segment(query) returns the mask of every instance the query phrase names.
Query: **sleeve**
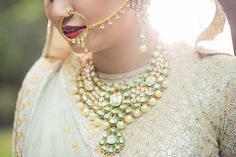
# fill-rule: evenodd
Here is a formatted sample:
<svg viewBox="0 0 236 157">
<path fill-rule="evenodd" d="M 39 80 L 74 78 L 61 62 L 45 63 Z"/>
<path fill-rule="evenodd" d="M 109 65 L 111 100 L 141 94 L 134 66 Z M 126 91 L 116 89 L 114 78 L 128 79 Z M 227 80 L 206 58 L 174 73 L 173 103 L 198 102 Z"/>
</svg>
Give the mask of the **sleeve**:
<svg viewBox="0 0 236 157">
<path fill-rule="evenodd" d="M 224 92 L 225 92 L 224 97 L 223 111 L 221 117 L 221 122 L 219 140 L 220 156 L 223 157 L 235 157 L 236 155 L 236 67 L 233 72 L 229 74 L 230 78 L 230 79 L 227 83 Z"/>
</svg>

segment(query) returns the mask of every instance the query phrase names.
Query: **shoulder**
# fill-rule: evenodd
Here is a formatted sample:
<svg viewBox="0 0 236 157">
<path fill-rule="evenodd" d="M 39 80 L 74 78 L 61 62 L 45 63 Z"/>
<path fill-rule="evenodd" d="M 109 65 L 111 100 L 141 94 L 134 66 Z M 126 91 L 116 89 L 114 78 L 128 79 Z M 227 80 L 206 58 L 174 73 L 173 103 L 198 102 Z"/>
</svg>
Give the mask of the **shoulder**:
<svg viewBox="0 0 236 157">
<path fill-rule="evenodd" d="M 18 102 L 23 97 L 29 96 L 29 97 L 33 95 L 45 81 L 46 80 L 48 80 L 49 76 L 53 74 L 60 66 L 63 61 L 64 60 L 48 58 L 44 57 L 40 57 L 32 66 L 30 69 L 27 73 L 22 83 L 22 85 L 19 91 L 18 96 Z"/>
<path fill-rule="evenodd" d="M 202 62 L 207 62 L 211 63 L 211 64 L 216 66 L 217 68 L 224 67 L 226 69 L 231 70 L 236 67 L 236 56 L 229 55 L 225 54 L 214 54 L 216 55 L 211 55 L 207 56 L 202 59 Z"/>
<path fill-rule="evenodd" d="M 224 55 L 223 53 L 221 54 L 216 52 L 215 54 L 213 53 L 208 55 L 204 55 L 196 51 L 195 47 L 189 44 L 182 42 L 176 42 L 174 43 L 168 44 L 168 46 L 170 50 L 170 54 L 174 56 L 175 57 L 181 57 L 185 59 L 189 59 L 190 58 L 201 61 L 201 63 L 216 63 L 221 65 L 225 64 L 230 63 L 236 64 L 235 62 L 236 60 L 236 56 L 233 56 L 226 53 Z M 231 66 L 229 65 L 231 64 L 227 65 L 225 66 Z"/>
<path fill-rule="evenodd" d="M 194 47 L 188 44 L 183 43 L 179 42 L 181 43 L 175 43 L 170 46 L 171 50 L 171 55 L 173 55 L 173 59 L 178 60 L 180 60 L 190 64 L 195 65 L 194 68 L 196 68 L 196 72 L 203 73 L 207 73 L 210 75 L 219 75 L 217 74 L 226 75 L 230 75 L 231 77 L 235 77 L 236 75 L 236 56 L 234 56 L 227 54 L 222 54 L 202 55 L 196 51 Z M 183 58 L 181 59 L 178 58 Z"/>
<path fill-rule="evenodd" d="M 62 62 L 62 60 L 58 59 L 54 59 L 42 57 L 35 62 L 26 75 L 24 79 L 21 87 L 19 91 L 17 100 L 16 105 L 14 118 L 13 135 L 13 142 L 16 147 L 17 148 L 14 147 L 15 152 L 17 150 L 22 151 L 23 147 L 21 145 L 23 142 L 24 138 L 22 138 L 22 134 L 23 135 L 23 137 L 27 127 L 27 122 L 34 107 L 35 101 L 38 97 L 40 92 L 41 92 L 44 85 L 60 66 Z M 16 152 L 16 154 L 18 153 L 20 152 Z"/>
<path fill-rule="evenodd" d="M 220 133 L 219 137 L 220 143 L 220 154 L 223 156 L 232 156 L 236 154 L 236 136 L 235 132 L 236 124 L 236 61 L 235 57 L 231 56 L 223 55 L 218 55 L 211 58 L 212 62 L 216 65 L 218 69 L 215 69 L 215 73 L 220 74 L 221 78 L 220 80 L 222 84 L 223 87 L 221 93 L 221 100 L 219 104 L 220 116 Z"/>
<path fill-rule="evenodd" d="M 235 132 L 236 124 L 236 57 L 224 54 L 218 54 L 216 55 L 209 56 L 202 58 L 201 62 L 204 66 L 204 72 L 201 76 L 208 76 L 204 78 L 206 80 L 213 91 L 215 96 L 212 104 L 209 105 L 211 113 L 217 112 L 217 116 L 211 117 L 218 117 L 219 123 L 219 130 L 217 130 L 219 142 L 220 156 L 234 156 L 236 153 L 236 136 Z"/>
<path fill-rule="evenodd" d="M 60 59 L 55 59 L 43 57 L 40 57 L 32 66 L 28 72 L 27 73 L 24 79 L 22 86 L 27 83 L 30 82 L 34 81 L 39 80 L 39 77 L 41 77 L 45 76 L 45 74 L 50 72 L 53 71 L 59 67 L 59 65 L 64 61 Z"/>
<path fill-rule="evenodd" d="M 231 81 L 236 79 L 236 57 L 234 56 L 223 54 L 218 54 L 209 56 L 203 58 L 200 63 L 202 64 L 202 70 L 209 74 L 210 75 L 215 76 L 215 79 L 218 79 L 222 84 L 224 83 L 225 85 Z"/>
</svg>

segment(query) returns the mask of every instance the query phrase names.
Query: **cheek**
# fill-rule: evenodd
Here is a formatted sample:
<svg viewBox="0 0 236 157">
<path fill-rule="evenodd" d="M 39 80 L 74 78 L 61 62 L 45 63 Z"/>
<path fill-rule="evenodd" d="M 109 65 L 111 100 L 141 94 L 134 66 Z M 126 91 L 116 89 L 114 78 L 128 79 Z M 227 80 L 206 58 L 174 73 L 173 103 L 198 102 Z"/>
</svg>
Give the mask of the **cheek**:
<svg viewBox="0 0 236 157">
<path fill-rule="evenodd" d="M 104 30 L 102 30 L 98 27 L 89 31 L 89 34 L 87 40 L 87 45 L 89 49 L 93 52 L 100 51 L 110 46 L 118 40 L 125 37 L 124 36 L 129 31 L 127 31 L 130 22 L 127 16 L 127 13 L 124 13 L 120 19 L 113 21 L 113 23 L 110 27 L 108 24 Z M 87 0 L 83 1 L 80 1 L 79 6 L 77 2 L 76 4 L 76 8 L 75 9 L 86 18 L 86 20 L 89 24 L 93 24 L 107 17 L 112 14 L 117 7 L 121 5 L 124 0 L 101 0 L 97 1 L 91 0 Z M 53 19 L 52 14 L 52 5 L 47 5 L 47 3 L 45 6 L 45 10 L 48 17 L 52 23 L 55 27 L 59 28 L 59 26 L 58 22 Z M 69 42 L 70 45 L 72 49 L 76 52 L 77 52 L 83 49 L 82 48 Z"/>
<path fill-rule="evenodd" d="M 101 20 L 109 16 L 121 5 L 124 0 L 86 0 L 82 1 L 76 5 L 76 10 L 80 12 L 86 19 L 89 24 L 91 24 L 96 23 L 96 22 Z"/>
<path fill-rule="evenodd" d="M 46 16 L 49 18 L 51 14 L 52 10 L 52 6 L 48 0 L 44 0 L 44 8 Z"/>
<path fill-rule="evenodd" d="M 130 25 L 133 25 L 132 20 L 128 12 L 121 17 L 121 18 L 116 21 L 114 21 L 112 25 L 108 25 L 102 30 L 98 28 L 95 29 L 91 31 L 88 37 L 88 45 L 91 51 L 100 51 L 106 48 L 107 48 L 115 43 L 125 39 L 126 37 L 127 39 L 127 34 L 129 33 L 133 34 L 131 32 L 133 27 Z"/>
<path fill-rule="evenodd" d="M 58 21 L 55 20 L 55 18 L 53 18 L 52 13 L 52 4 L 49 3 L 51 2 L 45 2 L 48 0 L 45 0 L 44 5 L 45 13 L 48 19 L 52 22 L 53 26 L 56 26 L 54 27 L 59 28 L 59 24 Z"/>
</svg>

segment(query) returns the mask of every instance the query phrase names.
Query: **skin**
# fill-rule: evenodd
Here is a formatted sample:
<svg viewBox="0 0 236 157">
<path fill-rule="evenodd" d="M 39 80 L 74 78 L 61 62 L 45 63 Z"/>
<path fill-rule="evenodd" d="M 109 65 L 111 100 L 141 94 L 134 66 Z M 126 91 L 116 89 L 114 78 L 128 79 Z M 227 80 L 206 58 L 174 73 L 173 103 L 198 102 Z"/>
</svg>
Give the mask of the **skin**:
<svg viewBox="0 0 236 157">
<path fill-rule="evenodd" d="M 231 27 L 232 36 L 233 40 L 235 54 L 236 56 L 236 1 L 234 0 L 219 0 L 219 1 L 223 7 L 224 10 L 227 16 L 229 23 Z"/>
<path fill-rule="evenodd" d="M 90 30 L 86 41 L 88 49 L 93 53 L 93 58 L 94 64 L 96 68 L 99 72 L 112 74 L 115 73 L 121 73 L 130 71 L 138 68 L 143 66 L 147 64 L 153 52 L 152 50 L 155 44 L 155 34 L 150 24 L 146 24 L 149 36 L 146 42 L 149 48 L 149 51 L 145 53 L 138 52 L 138 47 L 141 43 L 137 36 L 139 25 L 135 22 L 134 9 L 127 8 L 125 14 L 121 15 L 120 19 L 114 21 L 112 26 L 107 26 L 106 29 L 102 30 L 98 27 Z M 74 26 L 81 26 L 85 25 L 85 21 L 80 16 L 76 15 L 69 16 L 67 13 L 68 10 L 72 10 L 79 13 L 84 16 L 88 24 L 93 24 L 111 15 L 116 9 L 120 7 L 124 0 L 57 0 L 44 0 L 45 9 L 47 16 L 55 27 L 59 30 L 59 22 L 62 17 L 66 18 L 65 19 L 63 24 Z M 79 53 L 83 52 L 79 45 L 74 45 L 69 42 L 70 46 L 74 52 Z"/>
</svg>

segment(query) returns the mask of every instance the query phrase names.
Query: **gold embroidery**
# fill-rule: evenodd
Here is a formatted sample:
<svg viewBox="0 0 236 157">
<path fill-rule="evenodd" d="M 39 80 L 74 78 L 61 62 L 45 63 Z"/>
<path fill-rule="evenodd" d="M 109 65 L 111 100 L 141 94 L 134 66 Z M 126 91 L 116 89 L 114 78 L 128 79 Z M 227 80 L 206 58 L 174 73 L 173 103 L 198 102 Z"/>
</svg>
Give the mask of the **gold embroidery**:
<svg viewBox="0 0 236 157">
<path fill-rule="evenodd" d="M 22 100 L 22 104 L 21 105 L 23 110 L 27 110 L 28 109 L 32 106 L 31 102 L 27 99 L 23 99 L 25 100 Z"/>
<path fill-rule="evenodd" d="M 17 126 L 19 126 L 27 122 L 27 117 L 24 113 L 24 115 L 19 115 L 19 117 L 17 121 Z"/>
<path fill-rule="evenodd" d="M 71 130 L 68 126 L 64 126 L 64 131 L 67 133 L 71 132 Z"/>
<path fill-rule="evenodd" d="M 30 87 L 30 86 L 26 89 L 25 90 L 25 94 L 29 96 L 31 96 L 33 94 L 35 94 L 33 93 L 37 90 L 36 89 L 35 87 Z"/>
<path fill-rule="evenodd" d="M 15 153 L 16 157 L 21 157 L 23 152 L 21 148 L 19 147 L 17 148 L 16 149 L 16 155 Z"/>
<path fill-rule="evenodd" d="M 218 1 L 219 0 L 215 0 L 216 6 L 216 12 L 213 20 L 212 21 L 212 22 L 199 36 L 197 40 L 197 42 L 202 41 L 209 40 L 213 40 L 216 36 L 217 35 L 223 31 L 224 25 L 226 20 L 225 17 L 226 16 L 224 12 L 222 7 Z"/>
<path fill-rule="evenodd" d="M 19 140 L 23 138 L 24 137 L 24 133 L 23 130 L 17 130 L 16 133 L 16 138 Z"/>
<path fill-rule="evenodd" d="M 25 130 L 27 126 L 28 116 L 30 112 L 31 106 L 32 108 L 32 103 L 35 99 L 38 89 L 42 86 L 41 81 L 46 75 L 46 74 L 50 72 L 46 69 L 51 68 L 54 66 L 59 64 L 53 64 L 56 63 L 61 63 L 59 62 L 54 62 L 57 61 L 61 61 L 59 60 L 49 60 L 44 58 L 40 58 L 31 69 L 27 74 L 25 78 L 21 88 L 18 95 L 17 105 L 16 110 L 14 123 L 13 134 L 13 140 L 15 143 L 15 150 L 14 148 L 15 157 L 22 157 L 22 152 L 23 154 L 22 148 L 24 141 Z"/>
<path fill-rule="evenodd" d="M 74 141 L 73 143 L 72 141 L 72 145 L 73 149 L 77 149 L 78 147 L 78 143 Z"/>
<path fill-rule="evenodd" d="M 33 75 L 32 80 L 34 83 L 39 83 L 42 79 L 44 77 L 40 76 L 34 76 Z"/>
</svg>

